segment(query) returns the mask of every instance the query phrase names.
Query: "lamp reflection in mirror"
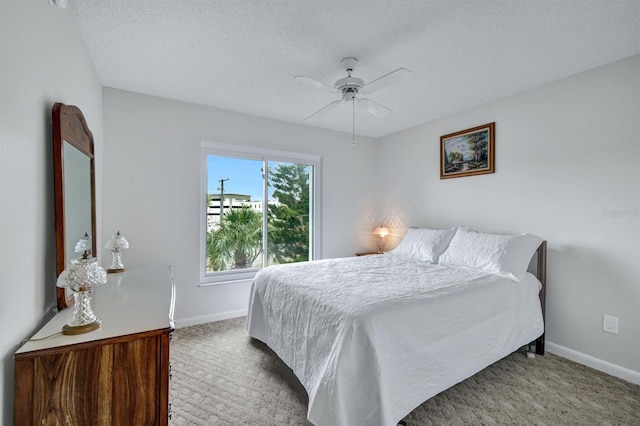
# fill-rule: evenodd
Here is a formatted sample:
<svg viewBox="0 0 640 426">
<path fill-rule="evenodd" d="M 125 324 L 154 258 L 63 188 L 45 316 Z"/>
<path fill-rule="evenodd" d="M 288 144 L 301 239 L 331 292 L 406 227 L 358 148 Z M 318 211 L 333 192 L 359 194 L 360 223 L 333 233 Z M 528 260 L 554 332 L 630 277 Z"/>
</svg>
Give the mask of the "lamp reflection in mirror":
<svg viewBox="0 0 640 426">
<path fill-rule="evenodd" d="M 117 273 L 124 272 L 125 270 L 121 257 L 121 250 L 128 249 L 129 247 L 129 243 L 124 236 L 121 235 L 119 230 L 117 233 L 109 238 L 105 244 L 105 248 L 109 249 L 112 253 L 112 264 L 107 271 L 109 273 Z"/>
<path fill-rule="evenodd" d="M 107 283 L 107 276 L 105 270 L 98 264 L 95 258 L 89 257 L 89 252 L 85 251 L 82 258 L 78 259 L 72 259 L 67 267 L 59 276 L 57 282 L 58 287 L 71 289 L 74 297 L 74 310 L 72 315 L 62 329 L 63 334 L 72 335 L 86 333 L 100 328 L 100 321 L 93 312 L 91 305 L 92 288 Z"/>
<path fill-rule="evenodd" d="M 382 226 L 378 227 L 374 230 L 374 234 L 378 236 L 377 242 L 378 252 L 379 253 L 383 253 L 384 251 L 385 243 L 384 239 L 388 234 L 389 236 L 389 230 L 385 227 L 381 225 Z"/>
<path fill-rule="evenodd" d="M 77 241 L 74 250 L 77 253 L 84 253 L 85 251 L 91 254 L 92 247 L 92 243 L 91 238 L 88 234 L 89 233 L 85 232 L 84 236 Z"/>
</svg>

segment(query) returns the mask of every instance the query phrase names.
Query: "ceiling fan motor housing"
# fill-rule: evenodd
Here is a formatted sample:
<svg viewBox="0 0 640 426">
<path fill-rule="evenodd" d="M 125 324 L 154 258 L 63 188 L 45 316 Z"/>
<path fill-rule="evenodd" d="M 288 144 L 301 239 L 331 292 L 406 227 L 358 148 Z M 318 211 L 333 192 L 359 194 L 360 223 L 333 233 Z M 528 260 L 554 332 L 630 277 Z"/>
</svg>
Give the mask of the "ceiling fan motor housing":
<svg viewBox="0 0 640 426">
<path fill-rule="evenodd" d="M 348 76 L 340 79 L 335 82 L 334 87 L 339 90 L 340 90 L 343 96 L 342 101 L 351 101 L 355 100 L 361 88 L 365 85 L 364 80 L 352 76 L 351 74 L 358 62 L 358 59 L 354 57 L 346 57 L 341 62 L 348 74 Z"/>
<path fill-rule="evenodd" d="M 361 88 L 364 86 L 364 82 L 361 78 L 354 77 L 348 76 L 350 77 L 345 77 L 340 79 L 335 82 L 334 86 L 336 89 L 344 91 L 345 88 L 355 88 L 356 90 Z"/>
</svg>

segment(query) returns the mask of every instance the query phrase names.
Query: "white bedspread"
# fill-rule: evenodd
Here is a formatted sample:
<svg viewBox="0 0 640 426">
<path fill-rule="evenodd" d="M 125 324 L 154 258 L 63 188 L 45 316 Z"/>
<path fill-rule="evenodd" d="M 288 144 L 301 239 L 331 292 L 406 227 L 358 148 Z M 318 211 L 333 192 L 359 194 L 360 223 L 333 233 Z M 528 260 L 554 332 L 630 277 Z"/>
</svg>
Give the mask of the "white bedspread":
<svg viewBox="0 0 640 426">
<path fill-rule="evenodd" d="M 252 286 L 247 328 L 250 335 L 266 343 L 292 369 L 309 394 L 308 420 L 319 426 L 394 425 L 413 409 L 429 398 L 472 375 L 540 336 L 544 329 L 538 294 L 540 283 L 530 274 L 520 283 L 472 269 L 434 265 L 387 253 L 380 255 L 324 260 L 265 268 L 257 274 Z"/>
</svg>

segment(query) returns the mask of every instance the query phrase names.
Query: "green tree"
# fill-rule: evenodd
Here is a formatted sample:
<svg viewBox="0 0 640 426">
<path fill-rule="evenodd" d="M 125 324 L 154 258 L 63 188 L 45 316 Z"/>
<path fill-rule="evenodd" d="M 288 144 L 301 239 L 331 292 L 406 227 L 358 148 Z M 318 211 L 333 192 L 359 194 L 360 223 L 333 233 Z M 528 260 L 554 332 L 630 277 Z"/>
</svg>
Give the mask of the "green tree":
<svg viewBox="0 0 640 426">
<path fill-rule="evenodd" d="M 474 135 L 472 135 L 467 137 L 467 144 L 471 155 L 471 159 L 474 161 L 479 161 L 480 150 L 478 138 Z"/>
<path fill-rule="evenodd" d="M 232 269 L 243 269 L 252 267 L 253 263 L 262 252 L 262 215 L 248 206 L 244 206 L 240 209 L 231 209 L 222 216 L 218 228 L 211 231 L 207 234 L 207 253 L 208 265 L 213 271 Z"/>
<path fill-rule="evenodd" d="M 463 156 L 461 152 L 457 151 L 452 151 L 454 152 L 449 152 L 449 161 L 450 163 L 459 162 L 463 161 Z"/>
<path fill-rule="evenodd" d="M 273 197 L 278 201 L 280 205 L 272 204 L 268 205 L 269 231 L 268 241 L 270 257 L 274 259 L 276 263 L 289 263 L 309 260 L 309 209 L 310 205 L 309 182 L 309 166 L 298 164 L 286 164 L 280 163 L 269 174 L 269 184 L 274 188 Z"/>
<path fill-rule="evenodd" d="M 489 157 L 487 152 L 488 148 L 488 132 L 482 132 L 475 134 L 467 136 L 467 143 L 473 159 L 474 161 L 479 162 L 484 160 Z"/>
</svg>

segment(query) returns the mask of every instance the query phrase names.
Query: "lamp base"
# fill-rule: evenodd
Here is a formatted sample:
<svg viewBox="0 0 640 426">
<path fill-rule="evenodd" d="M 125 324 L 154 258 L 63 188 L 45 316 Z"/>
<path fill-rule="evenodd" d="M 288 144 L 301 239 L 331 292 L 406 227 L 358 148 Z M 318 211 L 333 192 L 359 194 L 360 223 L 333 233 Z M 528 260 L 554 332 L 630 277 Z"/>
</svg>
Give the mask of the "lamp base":
<svg viewBox="0 0 640 426">
<path fill-rule="evenodd" d="M 64 325 L 62 329 L 62 335 L 74 335 L 86 333 L 93 331 L 99 328 L 101 323 L 100 319 L 95 321 L 95 322 L 88 324 L 77 326 Z"/>
<path fill-rule="evenodd" d="M 112 257 L 113 261 L 111 265 L 107 271 L 107 273 L 118 273 L 123 272 L 125 271 L 124 266 L 121 259 L 121 252 L 113 249 L 112 253 Z"/>
</svg>

